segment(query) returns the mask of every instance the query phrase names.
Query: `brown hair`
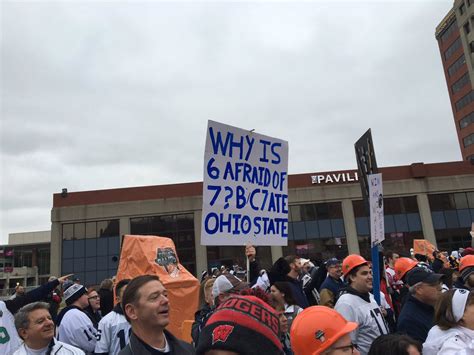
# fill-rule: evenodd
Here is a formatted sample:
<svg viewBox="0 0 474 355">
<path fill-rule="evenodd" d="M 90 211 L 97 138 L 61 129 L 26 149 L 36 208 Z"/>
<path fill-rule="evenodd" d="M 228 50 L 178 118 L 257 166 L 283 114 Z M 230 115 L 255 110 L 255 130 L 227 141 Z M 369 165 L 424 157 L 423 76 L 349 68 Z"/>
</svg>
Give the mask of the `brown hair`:
<svg viewBox="0 0 474 355">
<path fill-rule="evenodd" d="M 435 308 L 434 323 L 439 326 L 442 330 L 447 330 L 454 327 L 458 326 L 460 322 L 456 322 L 452 310 L 453 296 L 456 290 L 454 288 L 443 293 L 436 303 Z M 474 304 L 474 292 L 470 292 L 466 303 L 466 307 Z"/>
<path fill-rule="evenodd" d="M 285 260 L 288 264 L 295 263 L 297 259 L 300 259 L 300 257 L 295 255 L 289 255 L 283 258 L 285 259 Z"/>
<path fill-rule="evenodd" d="M 207 303 L 207 299 L 210 294 L 212 299 L 212 291 L 213 285 L 216 279 L 214 278 L 210 278 L 203 282 L 203 288 L 202 286 L 203 294 L 203 300 L 204 298 L 203 304 L 206 303 Z"/>
<path fill-rule="evenodd" d="M 111 279 L 105 279 L 101 282 L 100 287 L 101 289 L 105 289 L 112 290 L 113 288 L 113 280 Z"/>
<path fill-rule="evenodd" d="M 124 310 L 127 304 L 131 304 L 136 305 L 136 304 L 140 298 L 140 293 L 139 291 L 142 286 L 152 281 L 161 281 L 157 275 L 141 275 L 131 280 L 124 292 L 122 299 L 122 305 Z M 131 322 L 125 311 L 124 314 L 128 322 Z"/>
<path fill-rule="evenodd" d="M 98 293 L 98 289 L 97 286 L 92 286 L 94 287 L 88 287 L 87 289 L 87 293 L 88 295 L 94 291 Z"/>
<path fill-rule="evenodd" d="M 351 277 L 351 276 L 355 278 L 357 274 L 358 271 L 364 266 L 368 266 L 370 267 L 368 263 L 364 263 L 364 264 L 359 265 L 355 267 L 351 270 L 349 272 L 345 277 L 345 282 L 346 280 L 347 284 L 351 285 L 352 282 Z"/>
</svg>

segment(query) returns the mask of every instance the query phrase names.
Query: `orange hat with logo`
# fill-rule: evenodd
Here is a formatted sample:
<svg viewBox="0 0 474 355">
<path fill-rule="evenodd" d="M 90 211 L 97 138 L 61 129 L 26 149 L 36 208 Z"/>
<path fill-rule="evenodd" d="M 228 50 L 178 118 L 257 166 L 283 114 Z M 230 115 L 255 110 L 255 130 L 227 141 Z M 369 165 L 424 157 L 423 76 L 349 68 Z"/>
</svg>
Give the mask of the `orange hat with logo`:
<svg viewBox="0 0 474 355">
<path fill-rule="evenodd" d="M 411 270 L 415 267 L 417 266 L 417 262 L 415 260 L 405 257 L 401 257 L 395 261 L 394 267 L 395 273 L 398 279 L 401 280 L 405 276 L 407 272 Z"/>
<path fill-rule="evenodd" d="M 368 264 L 367 260 L 361 256 L 356 254 L 351 254 L 344 259 L 342 263 L 342 271 L 345 278 L 349 272 L 356 267 L 364 264 Z"/>
<path fill-rule="evenodd" d="M 353 322 L 349 322 L 340 314 L 336 311 L 328 307 L 322 306 L 313 306 L 305 309 L 294 319 L 291 327 L 290 334 L 291 347 L 295 355 L 314 355 L 321 354 L 331 346 L 344 335 L 348 334 L 357 328 L 358 324 Z"/>
</svg>

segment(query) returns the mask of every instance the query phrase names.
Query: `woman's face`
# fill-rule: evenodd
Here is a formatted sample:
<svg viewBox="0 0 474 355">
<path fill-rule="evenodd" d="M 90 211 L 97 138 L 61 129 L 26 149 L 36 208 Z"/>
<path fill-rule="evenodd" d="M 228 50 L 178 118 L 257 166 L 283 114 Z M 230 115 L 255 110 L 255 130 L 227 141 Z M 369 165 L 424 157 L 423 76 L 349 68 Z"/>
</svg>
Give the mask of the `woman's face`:
<svg viewBox="0 0 474 355">
<path fill-rule="evenodd" d="M 474 330 L 474 305 L 468 305 L 470 306 L 466 306 L 465 311 L 463 315 L 462 322 L 463 326 L 469 329 Z"/>
<path fill-rule="evenodd" d="M 214 305 L 214 300 L 212 296 L 212 283 L 210 287 L 206 287 L 204 291 L 204 297 L 207 304 L 211 307 Z"/>
<path fill-rule="evenodd" d="M 280 304 L 284 304 L 285 303 L 284 298 L 284 294 L 279 291 L 274 285 L 272 285 L 270 290 L 272 295 L 274 299 L 274 300 Z"/>
<path fill-rule="evenodd" d="M 281 333 L 285 333 L 289 331 L 288 326 L 288 322 L 287 318 L 283 312 L 282 310 L 280 314 L 279 313 L 280 329 Z"/>
<path fill-rule="evenodd" d="M 88 296 L 88 300 L 90 305 L 94 311 L 98 311 L 100 308 L 100 297 L 96 291 L 91 291 Z"/>
<path fill-rule="evenodd" d="M 414 345 L 410 345 L 407 350 L 408 355 L 421 355 L 419 351 Z"/>
</svg>

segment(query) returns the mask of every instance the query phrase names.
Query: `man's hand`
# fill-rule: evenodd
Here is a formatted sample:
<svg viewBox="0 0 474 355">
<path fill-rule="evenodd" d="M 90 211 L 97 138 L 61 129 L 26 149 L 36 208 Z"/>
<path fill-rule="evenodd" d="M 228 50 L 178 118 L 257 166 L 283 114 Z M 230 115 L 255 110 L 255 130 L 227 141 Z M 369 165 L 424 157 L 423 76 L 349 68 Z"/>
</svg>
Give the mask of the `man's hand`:
<svg viewBox="0 0 474 355">
<path fill-rule="evenodd" d="M 59 283 L 61 284 L 65 283 L 63 282 L 65 281 L 74 275 L 75 274 L 67 274 L 69 275 L 65 275 L 58 278 Z"/>
<path fill-rule="evenodd" d="M 256 255 L 256 248 L 253 246 L 249 244 L 247 245 L 246 246 L 245 253 L 250 262 L 251 262 L 255 261 Z"/>
</svg>

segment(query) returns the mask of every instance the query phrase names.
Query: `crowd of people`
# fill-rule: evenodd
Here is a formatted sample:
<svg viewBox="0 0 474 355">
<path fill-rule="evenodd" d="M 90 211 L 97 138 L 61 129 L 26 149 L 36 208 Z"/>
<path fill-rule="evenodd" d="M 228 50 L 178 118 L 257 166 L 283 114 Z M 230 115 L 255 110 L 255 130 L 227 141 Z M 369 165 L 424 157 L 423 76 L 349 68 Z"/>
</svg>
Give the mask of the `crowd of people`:
<svg viewBox="0 0 474 355">
<path fill-rule="evenodd" d="M 474 276 L 474 249 L 469 248 L 446 255 L 436 250 L 432 255 L 415 255 L 403 256 L 387 250 L 380 258 L 380 296 L 374 297 L 372 263 L 358 254 L 349 255 L 342 259 L 330 258 L 317 267 L 311 260 L 292 255 L 278 259 L 269 270 L 260 269 L 255 247 L 249 245 L 244 250 L 249 262 L 248 275 L 240 269 L 229 270 L 225 267 L 203 271 L 201 278 L 200 304 L 191 331 L 192 342 L 181 341 L 182 334 L 173 334 L 167 330 L 171 308 L 166 287 L 156 275 L 143 275 L 117 282 L 111 279 L 104 280 L 99 287 L 87 287 L 68 275 L 58 278 L 52 277 L 49 282 L 29 292 L 17 292 L 15 297 L 0 302 L 0 354 L 60 355 L 89 354 L 131 355 L 148 354 L 258 355 L 269 354 L 299 355 L 328 354 L 399 355 L 474 354 Z"/>
</svg>

